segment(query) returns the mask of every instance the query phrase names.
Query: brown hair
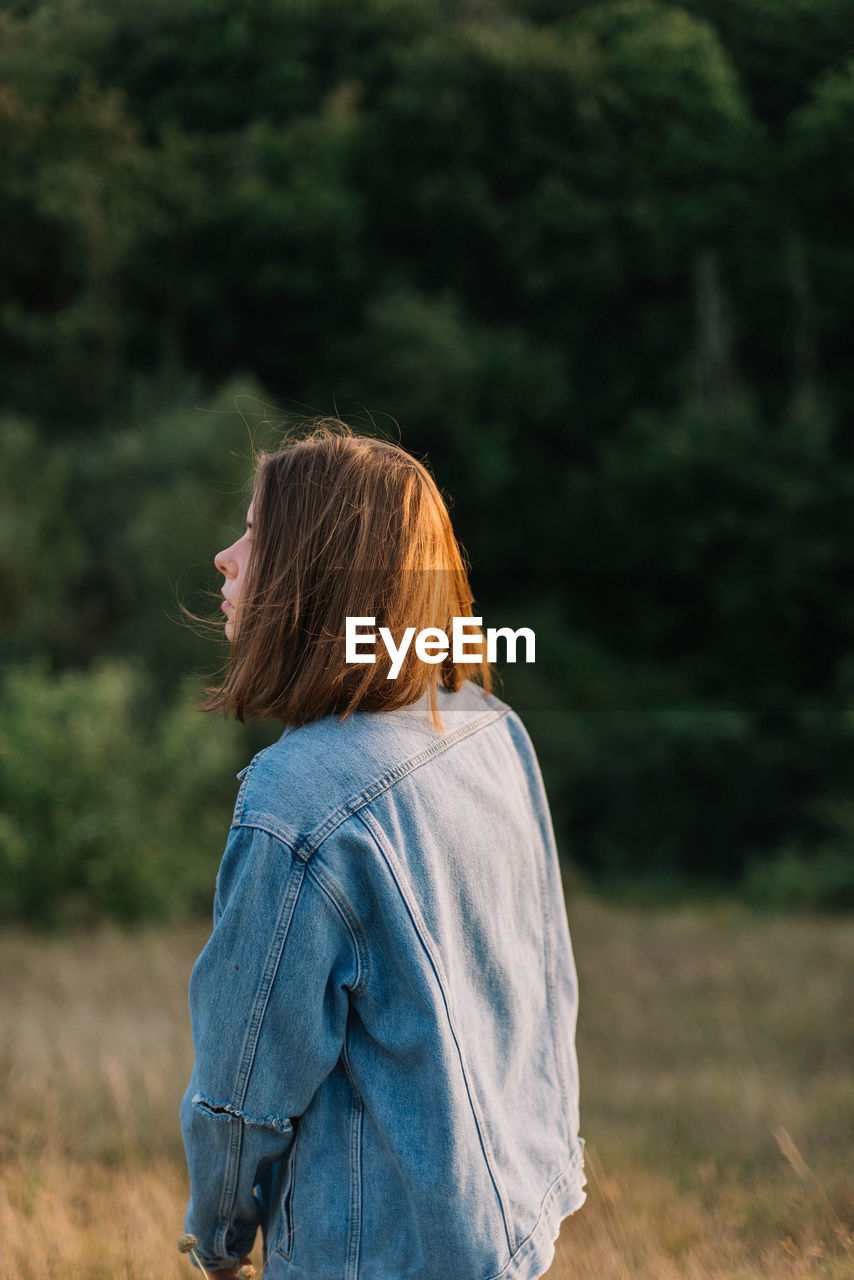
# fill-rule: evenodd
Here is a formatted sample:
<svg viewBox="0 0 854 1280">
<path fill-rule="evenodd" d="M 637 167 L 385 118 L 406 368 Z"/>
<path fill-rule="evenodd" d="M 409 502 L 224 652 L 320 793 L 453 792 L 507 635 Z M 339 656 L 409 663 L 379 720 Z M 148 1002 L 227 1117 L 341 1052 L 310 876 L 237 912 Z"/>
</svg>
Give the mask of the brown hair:
<svg viewBox="0 0 854 1280">
<path fill-rule="evenodd" d="M 493 671 L 484 656 L 455 664 L 451 649 L 439 664 L 423 663 L 411 642 L 397 677 L 388 679 L 391 659 L 378 636 L 374 664 L 348 664 L 345 659 L 345 618 L 375 617 L 375 631 L 386 625 L 398 646 L 407 627 L 438 627 L 450 636 L 453 617 L 472 617 L 468 568 L 437 485 L 425 465 L 390 440 L 358 435 L 338 418 L 323 418 L 275 451 L 260 453 L 256 459 L 252 534 L 227 673 L 220 687 L 204 689 L 211 696 L 196 709 L 233 712 L 238 720 L 269 717 L 293 728 L 332 713 L 343 720 L 354 711 L 392 710 L 417 701 L 429 687 L 432 723 L 441 732 L 436 696 L 437 684 L 457 692 L 468 677 L 491 693 Z M 467 641 L 473 649 L 482 631 L 472 623 L 466 625 Z"/>
</svg>

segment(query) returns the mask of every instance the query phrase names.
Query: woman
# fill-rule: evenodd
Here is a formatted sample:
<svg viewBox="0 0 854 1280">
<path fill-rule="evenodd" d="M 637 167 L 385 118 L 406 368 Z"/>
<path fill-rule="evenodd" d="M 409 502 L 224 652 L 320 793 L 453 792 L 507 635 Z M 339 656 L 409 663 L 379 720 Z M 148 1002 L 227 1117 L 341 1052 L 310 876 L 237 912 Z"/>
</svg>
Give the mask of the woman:
<svg viewBox="0 0 854 1280">
<path fill-rule="evenodd" d="M 238 774 L 241 783 L 216 888 L 213 931 L 193 970 L 189 992 L 196 1063 L 180 1111 L 192 1189 L 185 1226 L 206 1269 L 226 1278 L 247 1257 L 260 1225 L 269 1280 L 533 1280 L 549 1268 L 561 1220 L 585 1200 L 575 1046 L 576 976 L 549 810 L 534 749 L 518 716 L 493 694 L 490 667 L 481 659 L 458 663 L 434 649 L 425 660 L 410 646 L 394 679 L 388 650 L 377 644 L 373 661 L 346 661 L 346 618 L 372 619 L 399 642 L 408 628 L 450 631 L 452 617 L 472 617 L 467 573 L 440 493 L 426 468 L 400 448 L 328 420 L 259 462 L 245 534 L 216 556 L 231 651 L 228 673 L 201 708 L 281 720 L 284 734 Z"/>
</svg>

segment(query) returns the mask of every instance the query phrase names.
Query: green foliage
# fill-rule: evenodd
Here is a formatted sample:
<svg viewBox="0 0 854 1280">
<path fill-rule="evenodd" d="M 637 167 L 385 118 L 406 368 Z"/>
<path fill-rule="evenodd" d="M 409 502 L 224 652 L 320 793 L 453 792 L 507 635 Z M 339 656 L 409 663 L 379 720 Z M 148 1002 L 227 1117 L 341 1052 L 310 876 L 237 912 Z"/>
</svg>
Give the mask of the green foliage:
<svg viewBox="0 0 854 1280">
<path fill-rule="evenodd" d="M 475 5 L 432 0 L 177 0 L 140 0 L 136 5 L 39 0 L 5 6 L 0 17 L 0 270 L 2 274 L 0 555 L 7 722 L 3 723 L 5 909 L 37 917 L 50 886 L 46 848 L 57 844 L 63 889 L 45 915 L 166 909 L 158 860 L 146 861 L 138 821 L 151 796 L 151 757 L 185 749 L 204 762 L 204 721 L 181 705 L 180 678 L 226 658 L 183 622 L 179 600 L 221 629 L 213 554 L 230 540 L 245 511 L 252 452 L 292 416 L 332 411 L 370 422 L 428 460 L 447 496 L 489 623 L 536 626 L 538 668 L 507 672 L 507 696 L 532 723 L 565 853 L 591 877 L 742 877 L 757 895 L 825 903 L 846 894 L 850 826 L 818 812 L 816 798 L 843 794 L 851 764 L 846 724 L 853 630 L 848 553 L 854 539 L 849 322 L 854 284 L 850 236 L 854 77 L 848 0 L 682 0 L 507 0 Z M 165 849 L 217 769 L 214 757 L 158 807 L 158 840 Z M 42 754 L 59 777 L 65 738 L 74 746 L 71 794 L 28 790 Z M 133 761 L 97 798 L 100 775 L 114 759 Z M 84 741 L 84 703 L 101 729 Z M 143 761 L 136 716 L 147 724 Z"/>
<path fill-rule="evenodd" d="M 854 38 L 854 19 L 849 0 L 788 0 L 784 6 L 773 0 L 681 0 L 681 6 L 715 26 L 759 118 L 776 132 L 780 131 L 788 117 L 803 104 L 813 83 L 838 61 L 842 52 L 849 49 Z"/>
<path fill-rule="evenodd" d="M 402 419 L 409 388 L 381 373 L 382 346 L 364 363 L 360 335 L 379 294 L 449 292 L 471 325 L 520 330 L 529 343 L 561 355 L 540 381 L 562 448 L 586 449 L 585 430 L 608 430 L 636 405 L 671 403 L 691 359 L 693 273 L 705 250 L 717 245 L 740 318 L 735 335 L 757 394 L 779 409 L 778 363 L 787 333 L 773 333 L 780 310 L 804 293 L 796 267 L 779 271 L 790 196 L 802 188 L 797 143 L 783 161 L 756 120 L 732 58 L 764 39 L 744 4 L 672 6 L 641 0 L 546 9 L 510 3 L 473 10 L 432 0 L 375 0 L 355 6 L 340 0 L 256 0 L 237 11 L 218 0 L 148 0 L 127 10 L 92 0 L 72 7 L 46 0 L 5 17 L 1 60 L 7 161 L 0 184 L 0 213 L 9 231 L 0 254 L 5 279 L 3 376 L 10 404 L 39 420 L 59 415 L 65 432 L 125 414 L 133 375 L 186 366 L 215 381 L 246 368 L 299 403 L 326 409 L 330 398 L 380 406 Z M 802 78 L 826 69 L 829 32 L 845 30 L 836 0 L 802 2 L 792 13 L 792 31 L 811 13 L 815 50 L 798 65 Z M 770 60 L 785 37 L 785 21 L 769 12 L 765 52 Z"/>
<path fill-rule="evenodd" d="M 754 856 L 749 860 L 744 879 L 745 896 L 759 905 L 775 908 L 849 911 L 854 909 L 854 806 L 846 779 L 834 787 L 819 783 L 807 807 L 818 823 L 818 834 L 809 842 L 789 837 L 772 856 Z M 848 746 L 852 732 L 852 717 L 850 711 L 842 714 L 837 730 L 839 742 Z"/>
<path fill-rule="evenodd" d="M 712 28 L 676 10 L 650 3 L 605 5 L 567 20 L 558 29 L 540 30 L 520 22 L 447 28 L 415 43 L 400 58 L 397 78 L 364 129 L 371 226 L 383 234 L 378 270 L 413 279 L 423 291 L 452 287 L 475 322 L 521 325 L 533 342 L 558 350 L 584 414 L 563 416 L 562 449 L 583 448 L 590 428 L 617 420 L 629 404 L 672 394 L 679 368 L 690 355 L 693 257 L 709 242 L 725 242 L 734 254 L 760 160 L 761 139 Z M 560 394 L 560 382 L 550 382 L 545 395 Z"/>
<path fill-rule="evenodd" d="M 850 376 L 850 329 L 851 299 L 854 288 L 854 255 L 850 235 L 854 182 L 852 171 L 854 147 L 854 56 L 843 58 L 814 84 L 810 98 L 789 120 L 783 166 L 799 236 L 799 277 L 806 327 L 804 337 L 809 343 L 810 372 L 814 381 L 826 376 L 825 370 L 840 369 L 836 392 L 840 415 L 846 421 L 854 408 L 854 388 Z M 840 440 L 840 448 L 849 459 L 852 454 L 850 439 Z"/>
<path fill-rule="evenodd" d="M 233 735 L 191 713 L 189 703 L 200 692 L 188 686 L 171 705 L 153 714 L 150 682 L 136 663 L 105 659 L 88 670 L 53 674 L 41 660 L 7 668 L 2 689 L 0 723 L 0 915 L 39 923 L 68 924 L 106 915 L 124 920 L 185 916 L 211 905 L 217 852 L 223 847 L 237 786 L 228 782 L 241 763 Z"/>
<path fill-rule="evenodd" d="M 319 116 L 297 119 L 282 127 L 257 119 L 232 139 L 220 141 L 215 172 L 209 183 L 218 193 L 200 209 L 181 266 L 187 285 L 181 305 L 185 332 L 183 351 L 190 363 L 217 378 L 222 368 L 251 367 L 261 378 L 292 386 L 316 365 L 330 339 L 330 316 L 334 314 L 338 337 L 347 323 L 356 324 L 364 281 L 361 242 L 364 214 L 354 178 L 354 136 L 359 123 L 344 93 Z"/>
<path fill-rule="evenodd" d="M 833 910 L 850 912 L 854 907 L 854 843 L 843 847 L 834 845 L 816 848 L 805 848 L 796 844 L 787 844 L 777 856 L 772 858 L 755 858 L 749 864 L 744 881 L 745 897 L 755 905 L 785 910 L 798 909 L 817 911 Z"/>
<path fill-rule="evenodd" d="M 395 419 L 405 428 L 406 446 L 439 466 L 438 474 L 455 477 L 451 493 L 456 531 L 473 561 L 493 566 L 507 562 L 518 540 L 518 522 L 501 518 L 503 509 L 521 506 L 519 463 L 523 438 L 544 450 L 555 435 L 553 423 L 566 394 L 565 368 L 559 351 L 536 341 L 519 325 L 486 323 L 470 315 L 452 290 L 427 292 L 393 285 L 376 295 L 367 308 L 364 323 L 348 344 L 349 357 L 359 362 L 381 402 L 396 405 Z M 394 425 L 379 416 L 377 425 L 394 435 Z"/>
<path fill-rule="evenodd" d="M 14 417 L 0 418 L 0 437 L 4 461 L 0 474 L 0 596 L 4 605 L 4 637 L 14 637 L 13 646 L 22 654 L 42 645 L 51 633 L 61 648 L 70 642 L 73 582 L 87 561 L 87 549 L 81 532 L 66 516 L 73 486 L 73 457 L 71 451 L 60 446 L 46 452 L 41 435 L 32 424 Z"/>
<path fill-rule="evenodd" d="M 562 855 L 600 887 L 646 881 L 658 884 L 735 885 L 757 860 L 773 858 L 785 839 L 797 839 L 808 850 L 827 837 L 827 814 L 804 800 L 836 787 L 841 791 L 854 763 L 848 730 L 829 706 L 819 699 L 799 701 L 771 690 L 702 696 L 695 655 L 687 649 L 668 664 L 654 654 L 644 659 L 626 638 L 623 655 L 585 631 L 572 601 L 572 587 L 548 597 L 544 596 L 500 612 L 502 625 L 532 625 L 537 635 L 537 666 L 503 666 L 500 692 L 523 715 L 539 754 Z M 833 829 L 836 845 L 852 853 L 839 826 Z M 684 600 L 678 596 L 672 609 L 678 617 Z M 487 624 L 497 616 L 483 604 Z M 624 627 L 632 614 L 621 612 Z"/>
<path fill-rule="evenodd" d="M 772 429 L 761 422 L 749 396 L 739 394 L 714 408 L 695 401 L 666 416 L 637 411 L 616 438 L 600 446 L 597 469 L 570 476 L 567 495 L 574 562 L 599 572 L 580 576 L 573 592 L 586 623 L 618 651 L 681 664 L 700 692 L 756 702 L 780 698 L 782 690 L 829 693 L 835 676 L 834 642 L 840 602 L 832 587 L 843 581 L 847 568 L 845 530 L 849 526 L 854 472 L 834 464 L 834 423 L 826 406 L 793 404 L 786 418 Z M 601 583 L 619 580 L 620 592 L 601 590 Z M 628 631 L 625 617 L 637 620 Z"/>
<path fill-rule="evenodd" d="M 275 440 L 275 425 L 256 383 L 246 377 L 225 386 L 201 405 L 191 382 L 141 394 L 132 419 L 106 434 L 54 445 L 33 424 L 9 418 L 0 423 L 6 465 L 0 476 L 0 584 L 7 605 L 1 651 L 6 661 L 20 661 L 35 650 L 48 654 L 56 667 L 87 664 L 100 653 L 135 654 L 145 663 L 161 692 L 172 688 L 182 672 L 211 660 L 211 636 L 221 632 L 220 598 L 213 563 L 214 553 L 231 542 L 248 505 L 253 451 Z M 205 642 L 183 619 L 180 603 L 217 624 Z M 215 657 L 223 658 L 228 650 L 222 645 Z"/>
</svg>

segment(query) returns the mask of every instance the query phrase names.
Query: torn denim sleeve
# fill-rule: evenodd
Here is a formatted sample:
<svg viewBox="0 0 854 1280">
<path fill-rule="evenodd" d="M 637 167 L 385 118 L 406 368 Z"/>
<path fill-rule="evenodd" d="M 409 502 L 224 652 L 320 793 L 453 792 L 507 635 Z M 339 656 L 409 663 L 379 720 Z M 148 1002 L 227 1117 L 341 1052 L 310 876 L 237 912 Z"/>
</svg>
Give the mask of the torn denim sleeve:
<svg viewBox="0 0 854 1280">
<path fill-rule="evenodd" d="M 191 1193 L 185 1220 L 185 1230 L 197 1237 L 196 1253 L 204 1267 L 211 1269 L 233 1266 L 253 1248 L 258 1227 L 263 1219 L 263 1207 L 256 1190 L 266 1171 L 286 1152 L 293 1134 L 289 1118 L 272 1115 L 261 1117 L 251 1116 L 227 1101 L 210 1099 L 196 1088 L 195 1069 L 181 1105 L 181 1125 L 190 1173 Z"/>
<path fill-rule="evenodd" d="M 301 1115 L 341 1054 L 346 1028 L 350 991 L 359 978 L 359 961 L 350 927 L 327 893 L 318 888 L 318 877 L 279 838 L 259 828 L 233 827 L 218 878 L 218 908 L 213 932 L 192 970 L 189 994 L 195 1061 L 179 1115 L 190 1177 L 190 1197 L 184 1230 L 198 1238 L 196 1252 L 206 1269 L 232 1266 L 253 1247 L 258 1226 L 265 1227 L 265 1195 L 271 1172 L 291 1145 L 294 1119 Z"/>
</svg>

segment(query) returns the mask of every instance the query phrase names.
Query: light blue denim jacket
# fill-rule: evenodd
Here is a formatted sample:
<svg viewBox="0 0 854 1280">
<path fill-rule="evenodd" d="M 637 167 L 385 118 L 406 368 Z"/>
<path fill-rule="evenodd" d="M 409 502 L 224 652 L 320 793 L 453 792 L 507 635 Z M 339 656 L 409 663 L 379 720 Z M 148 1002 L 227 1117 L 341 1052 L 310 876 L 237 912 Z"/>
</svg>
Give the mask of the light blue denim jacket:
<svg viewBox="0 0 854 1280">
<path fill-rule="evenodd" d="M 217 882 L 213 933 L 193 968 L 189 989 L 195 1063 L 180 1112 L 192 1190 L 185 1223 L 205 1267 L 225 1267 L 250 1250 L 261 1225 L 268 1280 L 532 1280 L 548 1270 L 561 1220 L 585 1201 L 575 1042 L 577 981 L 550 814 L 535 751 L 518 715 L 501 700 L 468 681 L 459 692 L 437 691 L 444 730 L 438 734 L 428 720 L 426 697 L 401 710 L 325 718 L 285 733 L 238 774 L 242 781 Z"/>
</svg>

